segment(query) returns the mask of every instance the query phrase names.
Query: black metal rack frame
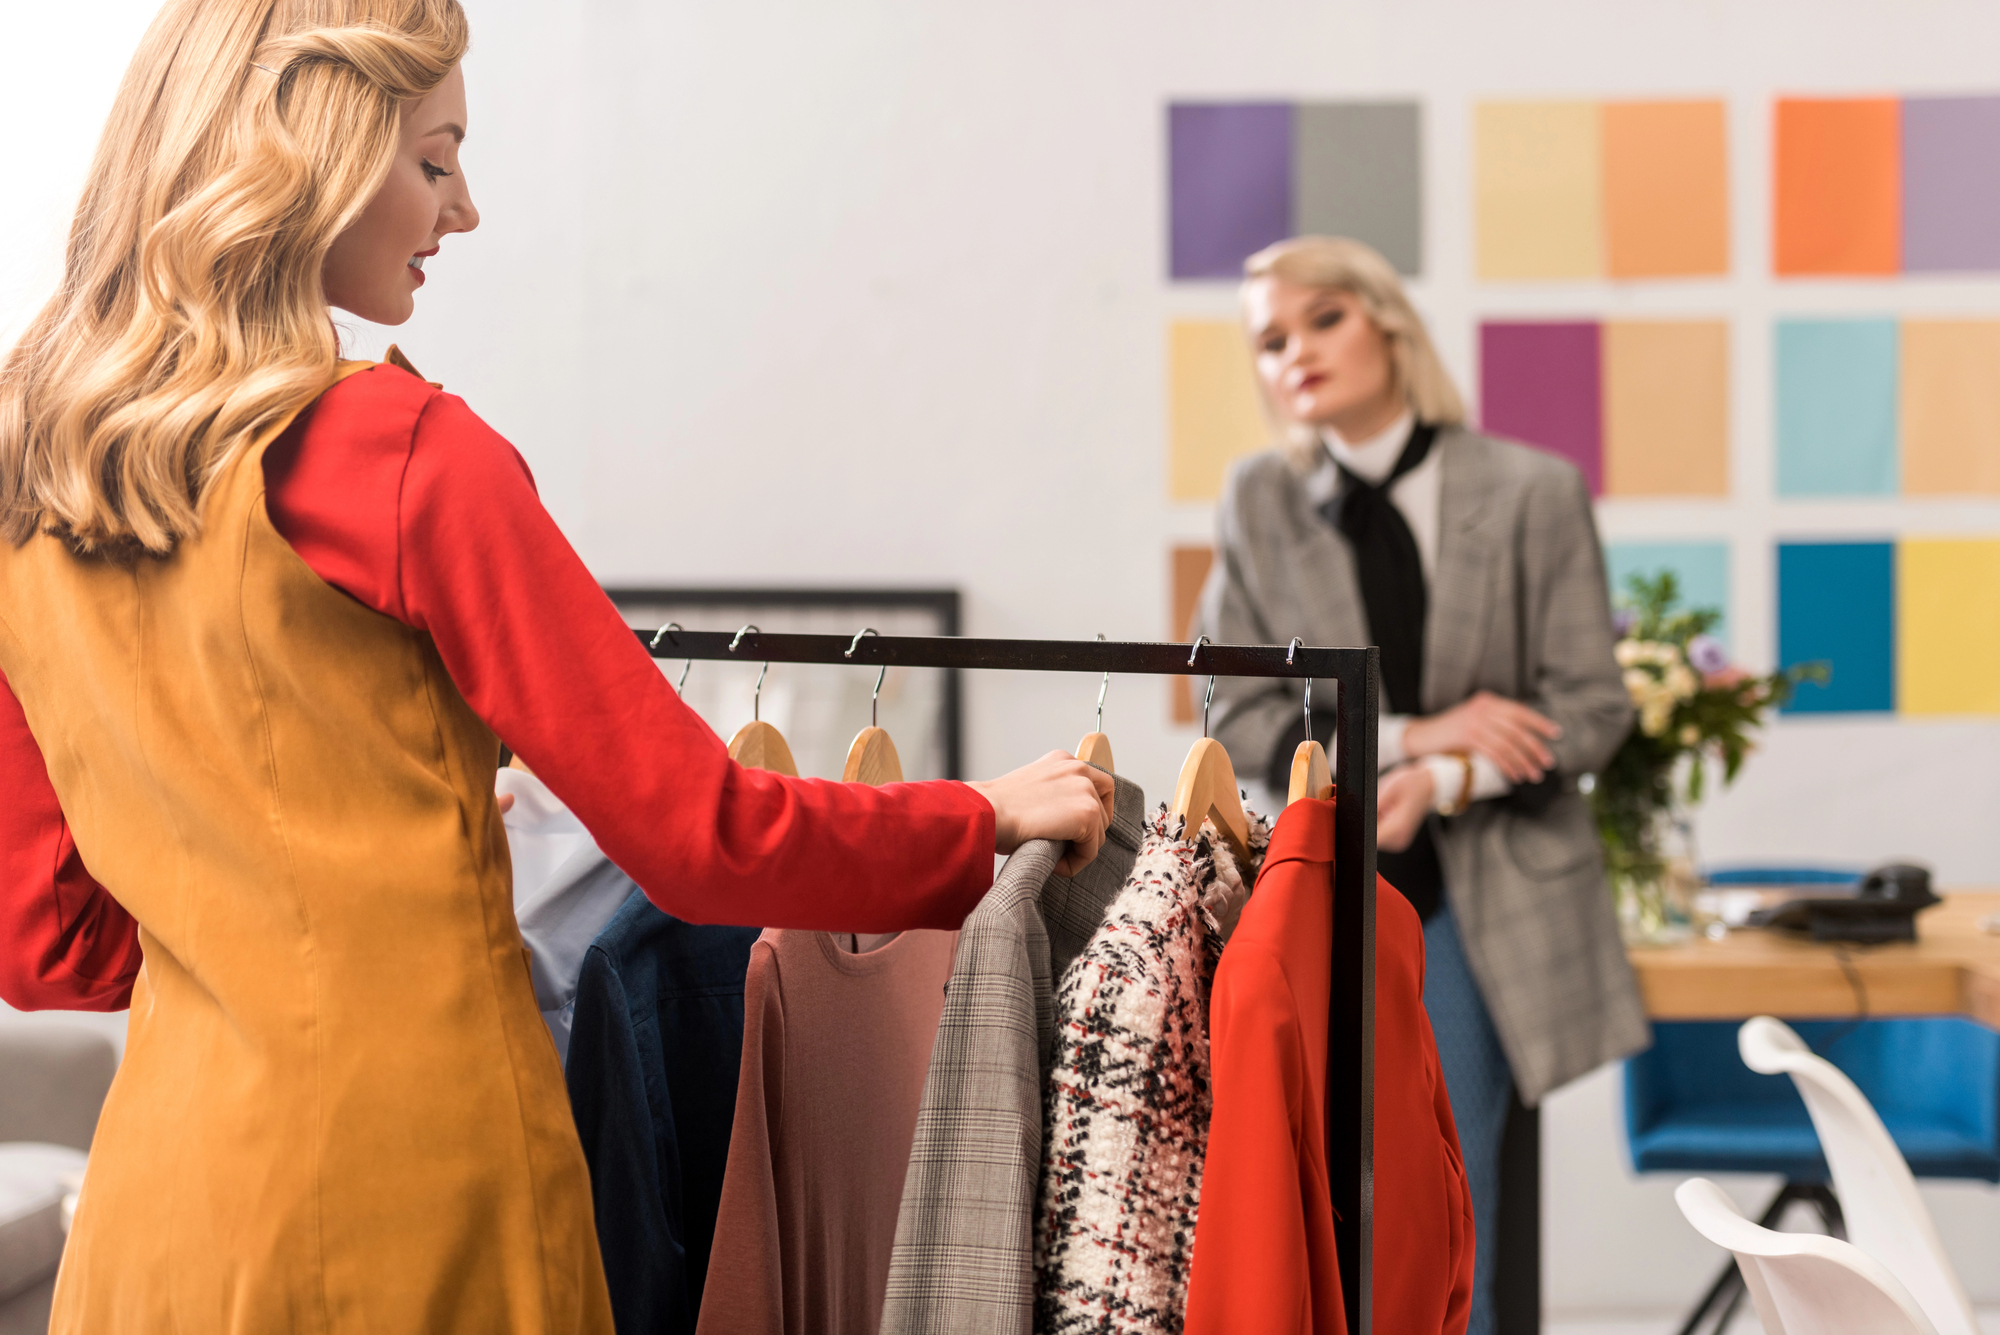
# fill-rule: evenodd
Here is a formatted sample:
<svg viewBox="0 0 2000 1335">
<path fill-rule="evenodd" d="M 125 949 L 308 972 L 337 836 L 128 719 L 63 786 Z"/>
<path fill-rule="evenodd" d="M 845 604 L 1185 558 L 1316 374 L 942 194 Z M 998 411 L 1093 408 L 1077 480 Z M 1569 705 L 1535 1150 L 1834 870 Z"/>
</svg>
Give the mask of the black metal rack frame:
<svg viewBox="0 0 2000 1335">
<path fill-rule="evenodd" d="M 1373 1149 L 1375 824 L 1379 699 L 1378 649 L 1081 641 L 792 634 L 667 629 L 635 632 L 656 658 L 991 670 L 1290 678 L 1335 682 L 1336 734 L 1330 761 L 1339 798 L 1335 814 L 1333 984 L 1330 1004 L 1327 1127 L 1329 1168 L 1349 1329 L 1357 1335 L 1371 1330 Z"/>
<path fill-rule="evenodd" d="M 622 610 L 653 603 L 686 607 L 850 609 L 865 616 L 876 608 L 915 609 L 934 617 L 940 635 L 957 637 L 962 623 L 962 594 L 954 588 L 784 587 L 641 587 L 611 586 L 605 591 Z M 943 778 L 964 778 L 961 672 L 945 668 L 942 679 L 941 732 Z"/>
</svg>

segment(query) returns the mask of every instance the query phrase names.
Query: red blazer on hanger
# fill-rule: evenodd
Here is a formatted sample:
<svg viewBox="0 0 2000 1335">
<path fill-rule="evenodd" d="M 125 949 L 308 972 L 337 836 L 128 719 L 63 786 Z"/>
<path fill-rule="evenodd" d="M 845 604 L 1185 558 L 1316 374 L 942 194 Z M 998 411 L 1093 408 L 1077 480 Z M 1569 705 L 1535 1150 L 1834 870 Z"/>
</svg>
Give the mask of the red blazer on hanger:
<svg viewBox="0 0 2000 1335">
<path fill-rule="evenodd" d="M 1214 1103 L 1189 1292 L 1186 1335 L 1248 1330 L 1345 1335 L 1346 1328 L 1325 1154 L 1326 1060 L 1331 983 L 1333 802 L 1307 800 L 1289 805 L 1276 826 L 1256 887 L 1217 970 L 1210 1019 Z M 1462 1335 L 1468 1321 L 1473 1252 L 1471 1203 L 1434 1042 L 1422 1002 L 1423 946 L 1421 922 L 1405 898 L 1377 878 L 1374 1254 L 1372 1308 L 1375 1335 Z"/>
</svg>

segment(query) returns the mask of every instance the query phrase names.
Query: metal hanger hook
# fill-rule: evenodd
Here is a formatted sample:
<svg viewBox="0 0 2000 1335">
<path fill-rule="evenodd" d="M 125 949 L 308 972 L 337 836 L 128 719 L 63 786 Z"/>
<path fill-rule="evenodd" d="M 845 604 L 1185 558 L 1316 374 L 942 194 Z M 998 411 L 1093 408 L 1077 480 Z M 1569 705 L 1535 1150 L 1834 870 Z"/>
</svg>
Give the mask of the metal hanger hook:
<svg viewBox="0 0 2000 1335">
<path fill-rule="evenodd" d="M 657 630 L 650 643 L 650 648 L 657 649 L 663 636 L 668 636 L 670 631 L 680 631 L 686 629 L 677 622 L 670 621 Z M 684 695 L 684 686 L 692 666 L 692 658 L 685 661 L 684 667 L 676 686 L 677 695 Z"/>
<path fill-rule="evenodd" d="M 1202 710 L 1203 718 L 1203 737 L 1207 738 L 1209 734 L 1209 713 L 1215 685 L 1215 676 L 1211 673 L 1204 697 Z M 1213 643 L 1207 635 L 1199 635 L 1192 646 L 1188 664 L 1191 668 L 1195 664 L 1202 646 Z"/>
<path fill-rule="evenodd" d="M 753 691 L 753 722 L 761 720 L 761 687 L 768 672 L 769 664 L 768 660 L 763 663 Z M 727 648 L 732 653 L 737 649 L 746 634 L 753 633 L 761 634 L 760 628 L 754 624 L 745 624 L 733 637 Z"/>
<path fill-rule="evenodd" d="M 1096 731 L 1101 734 L 1103 730 L 1103 714 L 1106 695 L 1111 674 L 1107 669 L 1103 675 L 1097 700 L 1096 713 Z M 1099 641 L 1104 641 L 1107 637 L 1100 631 L 1095 638 Z"/>
<path fill-rule="evenodd" d="M 881 665 L 871 696 L 871 727 L 879 726 L 879 695 L 886 676 L 887 662 Z M 865 627 L 854 636 L 844 656 L 851 659 L 863 638 L 873 635 L 879 636 L 879 632 L 871 627 Z"/>
<path fill-rule="evenodd" d="M 1311 709 L 1312 677 L 1308 676 L 1305 680 L 1304 703 L 1304 718 L 1307 740 L 1313 740 Z M 1291 640 L 1287 649 L 1286 662 L 1288 666 L 1293 663 L 1296 650 L 1303 645 L 1303 638 L 1295 636 Z"/>
</svg>

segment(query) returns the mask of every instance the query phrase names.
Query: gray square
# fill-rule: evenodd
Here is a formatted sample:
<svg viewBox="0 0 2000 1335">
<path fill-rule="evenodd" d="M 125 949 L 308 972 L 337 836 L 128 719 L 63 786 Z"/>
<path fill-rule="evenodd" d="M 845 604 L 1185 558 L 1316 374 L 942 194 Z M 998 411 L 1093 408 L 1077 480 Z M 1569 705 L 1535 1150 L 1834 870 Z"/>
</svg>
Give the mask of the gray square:
<svg viewBox="0 0 2000 1335">
<path fill-rule="evenodd" d="M 1296 105 L 1293 141 L 1293 234 L 1335 235 L 1356 238 L 1378 249 L 1403 275 L 1416 275 L 1422 268 L 1422 203 L 1419 105 L 1412 101 L 1390 102 L 1304 103 Z"/>
</svg>

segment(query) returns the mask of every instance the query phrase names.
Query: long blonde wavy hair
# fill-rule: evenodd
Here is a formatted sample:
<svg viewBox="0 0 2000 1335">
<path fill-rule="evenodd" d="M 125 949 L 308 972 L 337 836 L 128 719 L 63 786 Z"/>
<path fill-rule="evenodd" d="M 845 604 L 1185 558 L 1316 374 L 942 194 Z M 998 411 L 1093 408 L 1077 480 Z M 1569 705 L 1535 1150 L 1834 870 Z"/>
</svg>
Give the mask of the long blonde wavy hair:
<svg viewBox="0 0 2000 1335">
<path fill-rule="evenodd" d="M 1252 283 L 1268 277 L 1305 288 L 1340 290 L 1353 296 L 1387 341 L 1394 380 L 1417 420 L 1441 426 L 1463 424 L 1465 412 L 1462 400 L 1433 345 L 1392 264 L 1376 250 L 1357 240 L 1343 237 L 1301 236 L 1270 245 L 1245 260 L 1246 332 L 1254 344 L 1258 331 L 1248 329 L 1247 291 Z M 1289 420 L 1272 401 L 1260 375 L 1258 385 L 1267 416 L 1285 438 L 1288 456 L 1296 467 L 1309 471 L 1323 455 L 1318 434 L 1310 427 Z"/>
<path fill-rule="evenodd" d="M 80 553 L 164 555 L 199 529 L 202 499 L 215 479 L 254 437 L 326 386 L 339 351 L 321 282 L 328 248 L 375 194 L 393 161 L 402 105 L 437 88 L 464 54 L 470 34 L 459 0 L 169 0 L 153 22 L 123 78 L 72 224 L 61 285 L 0 364 L 0 534 L 19 545 L 41 530 L 59 535 Z"/>
</svg>

